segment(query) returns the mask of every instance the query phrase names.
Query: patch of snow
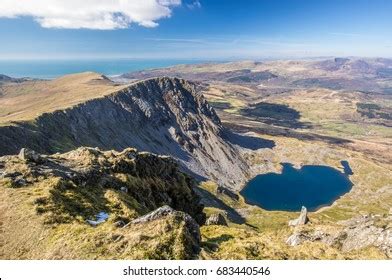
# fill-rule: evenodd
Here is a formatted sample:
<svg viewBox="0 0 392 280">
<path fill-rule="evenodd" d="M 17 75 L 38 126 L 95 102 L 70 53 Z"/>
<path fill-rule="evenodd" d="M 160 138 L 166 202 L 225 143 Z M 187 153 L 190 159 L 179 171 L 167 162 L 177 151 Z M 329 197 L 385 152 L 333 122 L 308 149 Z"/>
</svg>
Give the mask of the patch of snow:
<svg viewBox="0 0 392 280">
<path fill-rule="evenodd" d="M 102 211 L 98 213 L 95 218 L 97 219 L 95 220 L 86 220 L 87 222 L 88 223 L 92 226 L 96 226 L 100 224 L 105 222 L 109 217 L 109 214 L 105 212 Z"/>
</svg>

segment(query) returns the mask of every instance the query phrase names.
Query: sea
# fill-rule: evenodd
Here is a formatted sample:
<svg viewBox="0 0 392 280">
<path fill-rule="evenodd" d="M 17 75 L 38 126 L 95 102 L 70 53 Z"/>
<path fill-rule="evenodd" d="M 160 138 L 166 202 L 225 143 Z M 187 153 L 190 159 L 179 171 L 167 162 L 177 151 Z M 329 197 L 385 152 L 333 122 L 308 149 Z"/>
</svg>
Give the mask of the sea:
<svg viewBox="0 0 392 280">
<path fill-rule="evenodd" d="M 20 59 L 16 60 L 0 60 L 0 73 L 11 77 L 18 78 L 29 77 L 27 78 L 51 79 L 68 74 L 90 71 L 97 72 L 109 76 L 114 76 L 129 72 L 166 67 L 182 64 L 197 64 L 207 62 L 202 60 L 172 59 L 117 59 L 68 59 L 24 60 Z"/>
</svg>

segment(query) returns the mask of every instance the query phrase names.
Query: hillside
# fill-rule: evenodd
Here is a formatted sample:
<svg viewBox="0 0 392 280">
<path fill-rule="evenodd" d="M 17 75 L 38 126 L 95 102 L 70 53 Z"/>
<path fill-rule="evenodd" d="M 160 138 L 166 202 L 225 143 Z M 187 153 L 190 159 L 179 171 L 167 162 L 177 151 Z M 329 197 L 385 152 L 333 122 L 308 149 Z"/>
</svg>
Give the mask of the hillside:
<svg viewBox="0 0 392 280">
<path fill-rule="evenodd" d="M 19 86 L 14 86 L 0 98 L 0 107 L 5 108 L 8 113 L 2 115 L 3 126 L 0 127 L 0 155 L 15 154 L 24 146 L 43 153 L 65 152 L 81 146 L 98 147 L 102 149 L 114 149 L 119 151 L 129 147 L 134 147 L 140 150 L 174 157 L 181 163 L 183 168 L 200 179 L 210 178 L 232 188 L 238 188 L 247 177 L 247 166 L 239 154 L 236 147 L 223 138 L 228 134 L 221 124 L 219 118 L 193 84 L 180 79 L 158 78 L 143 81 L 126 86 L 117 86 L 104 77 L 89 73 L 68 76 L 49 82 L 24 83 Z"/>
<path fill-rule="evenodd" d="M 80 148 L 67 153 L 49 156 L 41 155 L 29 150 L 22 150 L 19 156 L 10 156 L 0 157 L 0 201 L 1 228 L 0 259 L 136 259 L 156 258 L 163 259 L 184 259 L 195 258 L 200 249 L 200 235 L 198 223 L 202 224 L 206 218 L 199 197 L 194 193 L 195 180 L 180 171 L 177 164 L 171 159 L 147 153 L 140 153 L 130 148 L 118 153 L 114 151 L 102 151 L 90 148 Z M 166 205 L 178 211 L 170 213 L 163 213 L 152 218 L 136 223 L 134 219 Z M 100 215 L 106 216 L 101 221 L 95 216 Z"/>
<path fill-rule="evenodd" d="M 26 81 L 30 80 L 27 78 L 16 78 L 10 77 L 6 75 L 0 74 L 0 86 L 1 84 L 10 83 L 20 83 Z"/>
<path fill-rule="evenodd" d="M 85 73 L 75 74 L 66 76 L 53 80 L 48 81 L 34 80 L 21 83 L 6 83 L 0 86 L 1 97 L 0 100 L 0 127 L 11 122 L 22 121 L 31 121 L 42 114 L 64 109 L 94 98 L 102 97 L 125 87 L 117 85 L 102 75 L 90 72 Z"/>
</svg>

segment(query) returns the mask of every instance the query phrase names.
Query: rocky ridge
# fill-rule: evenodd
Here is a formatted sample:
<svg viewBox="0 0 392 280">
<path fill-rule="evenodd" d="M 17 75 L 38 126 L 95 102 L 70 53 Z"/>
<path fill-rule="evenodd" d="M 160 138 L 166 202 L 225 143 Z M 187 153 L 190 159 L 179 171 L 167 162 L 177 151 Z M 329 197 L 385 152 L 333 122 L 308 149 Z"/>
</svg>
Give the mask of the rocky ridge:
<svg viewBox="0 0 392 280">
<path fill-rule="evenodd" d="M 124 196 L 135 200 L 136 215 L 154 210 L 162 205 L 169 205 L 175 209 L 189 214 L 200 223 L 204 223 L 203 207 L 200 203 L 200 199 L 193 189 L 195 185 L 194 179 L 180 171 L 177 163 L 169 157 L 159 156 L 145 152 L 139 153 L 136 149 L 128 148 L 121 152 L 109 151 L 102 151 L 97 148 L 90 148 L 82 147 L 65 154 L 41 155 L 26 148 L 22 149 L 18 156 L 8 156 L 0 157 L 0 177 L 2 185 L 11 188 L 33 187 L 41 183 L 53 186 L 48 196 L 38 199 L 35 204 L 39 213 L 56 212 L 56 207 L 62 207 L 67 208 L 65 197 L 68 190 L 77 195 L 73 204 L 83 204 L 75 209 L 66 209 L 68 213 L 66 220 L 72 220 L 73 216 L 80 215 L 86 217 L 90 216 L 99 208 L 100 204 L 83 207 L 84 202 L 93 198 L 88 196 L 99 195 L 98 191 L 103 193 L 106 189 L 111 189 Z M 119 216 L 115 219 L 132 220 L 132 215 L 121 216 L 119 211 L 115 211 Z M 56 184 L 49 184 L 54 180 Z M 92 193 L 83 193 L 90 190 Z"/>
<path fill-rule="evenodd" d="M 81 146 L 99 147 L 101 149 L 113 149 L 119 151 L 129 147 L 134 147 L 142 151 L 171 156 L 180 162 L 183 169 L 200 178 L 210 178 L 225 186 L 238 189 L 246 180 L 248 167 L 239 154 L 238 149 L 225 140 L 225 131 L 217 115 L 193 84 L 184 80 L 173 78 L 156 78 L 135 83 L 112 94 L 89 100 L 66 109 L 40 115 L 32 122 L 21 122 L 0 127 L 0 155 L 17 154 L 21 148 L 26 147 L 41 153 L 51 154 L 57 152 L 66 152 Z"/>
</svg>

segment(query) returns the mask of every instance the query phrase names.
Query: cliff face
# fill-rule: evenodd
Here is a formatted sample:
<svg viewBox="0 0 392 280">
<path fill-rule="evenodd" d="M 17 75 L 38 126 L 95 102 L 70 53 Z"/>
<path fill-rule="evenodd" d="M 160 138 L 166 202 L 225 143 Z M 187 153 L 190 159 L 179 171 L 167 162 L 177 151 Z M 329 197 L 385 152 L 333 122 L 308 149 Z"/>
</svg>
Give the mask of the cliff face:
<svg viewBox="0 0 392 280">
<path fill-rule="evenodd" d="M 0 127 L 0 155 L 14 154 L 24 147 L 28 147 L 42 153 L 64 152 L 82 146 L 90 146 L 105 149 L 123 150 L 128 147 L 134 147 L 139 150 L 171 156 L 179 161 L 185 170 L 201 178 L 209 177 L 229 187 L 239 187 L 246 175 L 247 167 L 236 149 L 222 138 L 224 132 L 219 119 L 214 110 L 210 107 L 201 94 L 197 92 L 193 84 L 180 79 L 158 78 L 139 82 L 106 96 L 90 100 L 67 109 L 44 114 L 38 117 L 32 122 L 21 122 L 15 125 Z"/>
</svg>

